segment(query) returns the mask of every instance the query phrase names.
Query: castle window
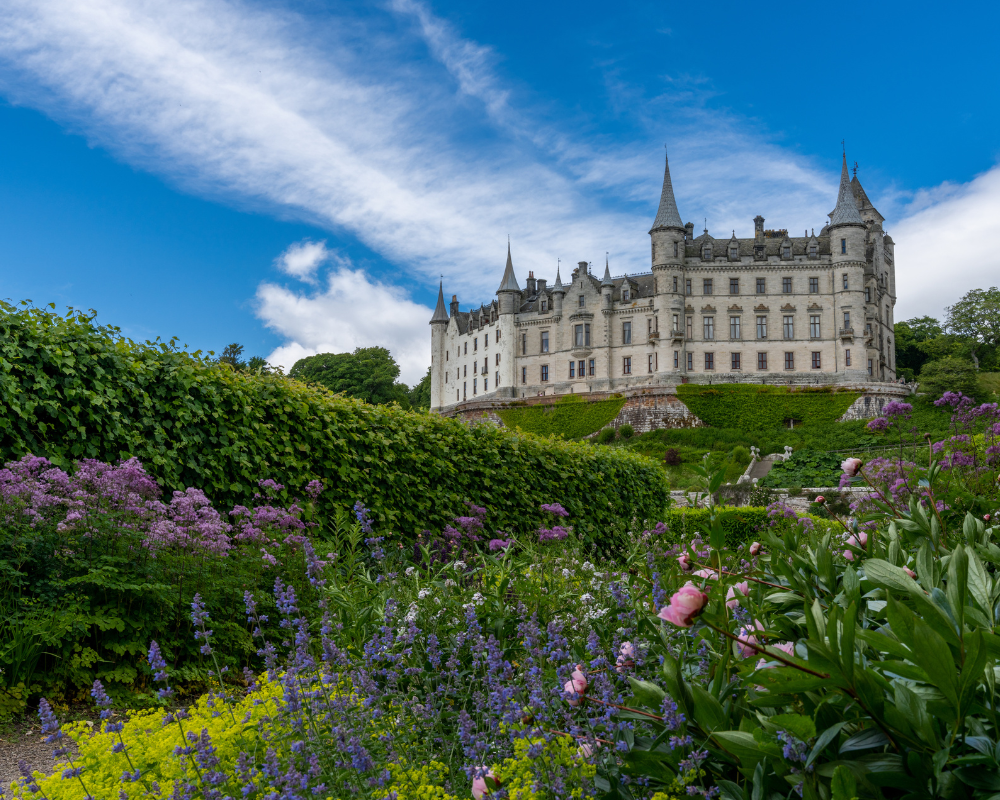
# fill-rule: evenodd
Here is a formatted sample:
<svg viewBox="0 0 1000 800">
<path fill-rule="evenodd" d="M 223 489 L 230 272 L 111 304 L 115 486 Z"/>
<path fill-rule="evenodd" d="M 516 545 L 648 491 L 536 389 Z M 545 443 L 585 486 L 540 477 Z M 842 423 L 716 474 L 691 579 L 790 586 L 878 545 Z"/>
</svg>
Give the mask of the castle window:
<svg viewBox="0 0 1000 800">
<path fill-rule="evenodd" d="M 865 302 L 870 303 L 871 301 L 871 287 L 865 287 Z"/>
<path fill-rule="evenodd" d="M 574 326 L 574 347 L 584 347 L 584 338 L 583 325 L 579 324 Z"/>
<path fill-rule="evenodd" d="M 463 365 L 463 377 L 467 377 L 467 365 Z"/>
<path fill-rule="evenodd" d="M 693 316 L 686 316 L 686 338 L 691 339 L 693 338 Z"/>
<path fill-rule="evenodd" d="M 844 290 L 849 290 L 849 284 L 848 273 L 842 273 L 842 285 Z"/>
<path fill-rule="evenodd" d="M 812 369 L 821 369 L 821 352 L 817 351 L 813 351 L 811 354 L 811 365 Z"/>
<path fill-rule="evenodd" d="M 809 258 L 816 258 L 818 254 L 818 250 L 817 245 L 814 243 L 809 245 Z"/>
<path fill-rule="evenodd" d="M 456 401 L 457 403 L 460 399 L 460 394 L 458 389 L 456 389 Z"/>
<path fill-rule="evenodd" d="M 794 370 L 794 352 L 784 352 L 784 370 Z"/>
<path fill-rule="evenodd" d="M 541 365 L 540 372 L 541 370 L 541 382 L 548 382 L 548 365 Z"/>
<path fill-rule="evenodd" d="M 782 289 L 783 293 L 788 294 L 792 293 L 792 277 L 783 277 L 782 280 Z"/>
<path fill-rule="evenodd" d="M 678 277 L 674 275 L 673 280 L 673 292 L 676 293 L 678 292 Z"/>
<path fill-rule="evenodd" d="M 869 358 L 867 361 L 867 372 L 869 376 L 873 376 L 873 359 Z"/>
<path fill-rule="evenodd" d="M 648 354 L 648 371 L 651 375 L 655 370 L 655 354 Z"/>
<path fill-rule="evenodd" d="M 679 351 L 673 351 L 673 368 L 678 370 L 679 366 Z"/>
<path fill-rule="evenodd" d="M 758 339 L 767 339 L 767 316 L 756 316 L 756 331 Z"/>
<path fill-rule="evenodd" d="M 679 314 L 672 314 L 672 332 L 678 333 L 680 332 L 679 321 Z"/>
<path fill-rule="evenodd" d="M 741 340 L 741 318 L 738 316 L 730 316 L 730 340 Z"/>
<path fill-rule="evenodd" d="M 569 363 L 569 378 L 575 378 L 576 361 L 571 360 Z"/>
<path fill-rule="evenodd" d="M 685 293 L 689 296 L 693 294 L 692 287 L 692 279 L 685 279 Z"/>
<path fill-rule="evenodd" d="M 578 307 L 582 308 L 585 307 L 585 295 L 580 294 L 578 300 Z"/>
<path fill-rule="evenodd" d="M 703 246 L 702 256 L 704 260 L 712 260 L 712 249 L 710 245 Z"/>
<path fill-rule="evenodd" d="M 847 249 L 846 238 L 842 238 L 841 241 L 841 251 L 842 255 L 847 253 Z"/>
<path fill-rule="evenodd" d="M 693 371 L 693 353 L 689 352 L 687 354 L 687 368 L 688 372 Z"/>
<path fill-rule="evenodd" d="M 810 315 L 810 334 L 811 338 L 820 338 L 821 333 L 820 326 L 820 315 Z"/>
<path fill-rule="evenodd" d="M 625 302 L 629 301 L 630 297 L 629 289 L 627 285 L 622 287 L 621 297 L 621 301 Z"/>
<path fill-rule="evenodd" d="M 526 384 L 526 375 L 527 369 L 526 367 L 522 367 L 522 384 Z"/>
<path fill-rule="evenodd" d="M 731 353 L 731 368 L 733 371 L 737 371 L 741 370 L 741 355 L 739 352 Z"/>
<path fill-rule="evenodd" d="M 709 371 L 714 370 L 714 353 L 708 352 L 704 354 L 704 370 Z"/>
<path fill-rule="evenodd" d="M 623 374 L 627 375 L 631 374 L 631 370 L 632 366 L 631 361 L 632 361 L 631 357 L 623 357 Z"/>
<path fill-rule="evenodd" d="M 499 372 L 496 372 L 495 375 L 495 384 L 494 382 L 495 387 L 499 387 Z"/>
<path fill-rule="evenodd" d="M 474 344 L 474 352 L 476 352 L 478 348 L 478 338 L 474 338 L 473 342 Z"/>
<path fill-rule="evenodd" d="M 473 394 L 476 395 L 477 393 L 477 380 L 479 379 L 474 378 L 473 383 Z"/>
<path fill-rule="evenodd" d="M 467 340 L 464 344 L 464 354 L 467 354 L 468 350 L 468 344 Z"/>
<path fill-rule="evenodd" d="M 729 291 L 730 295 L 739 295 L 740 291 L 739 278 L 730 278 L 729 285 Z"/>
<path fill-rule="evenodd" d="M 578 363 L 579 378 L 585 377 L 585 361 L 581 359 Z"/>
<path fill-rule="evenodd" d="M 591 328 L 590 324 L 584 324 L 584 344 L 587 348 L 591 346 Z"/>
<path fill-rule="evenodd" d="M 591 376 L 595 376 L 596 372 L 595 367 L 595 359 L 589 359 L 589 373 L 587 373 Z"/>
<path fill-rule="evenodd" d="M 809 292 L 814 294 L 819 292 L 819 277 L 809 277 Z"/>
<path fill-rule="evenodd" d="M 850 311 L 843 311 L 843 327 L 846 331 L 851 328 L 851 316 Z"/>
<path fill-rule="evenodd" d="M 626 345 L 632 343 L 632 322 L 623 322 L 623 332 L 622 343 Z"/>
<path fill-rule="evenodd" d="M 527 334 L 523 332 L 522 337 L 522 355 L 526 355 L 526 344 Z"/>
<path fill-rule="evenodd" d="M 783 316 L 783 334 L 785 339 L 789 340 L 794 338 L 794 317 L 790 315 Z"/>
<path fill-rule="evenodd" d="M 541 353 L 549 353 L 549 332 L 546 331 L 541 333 Z"/>
<path fill-rule="evenodd" d="M 791 248 L 788 246 L 784 246 L 782 249 L 782 258 L 786 260 L 791 259 Z"/>
<path fill-rule="evenodd" d="M 703 279 L 703 295 L 713 295 L 713 279 Z"/>
<path fill-rule="evenodd" d="M 756 294 L 766 294 L 766 278 L 756 278 Z"/>
<path fill-rule="evenodd" d="M 757 357 L 757 370 L 767 370 L 767 352 L 758 352 Z"/>
<path fill-rule="evenodd" d="M 679 243 L 675 241 L 673 244 L 673 255 L 675 258 L 678 257 L 679 253 Z"/>
<path fill-rule="evenodd" d="M 541 302 L 541 312 L 543 313 L 547 311 L 547 301 L 543 299 Z"/>
<path fill-rule="evenodd" d="M 488 391 L 488 377 L 484 377 L 484 393 Z"/>
<path fill-rule="evenodd" d="M 705 317 L 703 321 L 704 340 L 714 340 L 714 317 Z"/>
<path fill-rule="evenodd" d="M 467 396 L 467 382 L 463 381 L 462 396 L 464 400 Z"/>
<path fill-rule="evenodd" d="M 731 245 L 729 251 L 729 256 L 731 260 L 737 260 L 739 257 L 738 247 L 735 245 Z"/>
<path fill-rule="evenodd" d="M 845 349 L 845 366 L 851 366 L 851 353 L 850 349 Z"/>
<path fill-rule="evenodd" d="M 499 352 L 495 354 L 495 366 L 498 366 L 500 362 L 500 356 L 501 354 Z"/>
<path fill-rule="evenodd" d="M 446 361 L 450 360 L 449 359 L 450 353 L 450 351 L 446 351 Z"/>
<path fill-rule="evenodd" d="M 497 329 L 495 333 L 495 342 L 499 342 L 501 335 L 501 330 Z"/>
<path fill-rule="evenodd" d="M 886 305 L 885 310 L 885 321 L 887 325 L 890 324 L 890 309 L 888 305 Z"/>
</svg>

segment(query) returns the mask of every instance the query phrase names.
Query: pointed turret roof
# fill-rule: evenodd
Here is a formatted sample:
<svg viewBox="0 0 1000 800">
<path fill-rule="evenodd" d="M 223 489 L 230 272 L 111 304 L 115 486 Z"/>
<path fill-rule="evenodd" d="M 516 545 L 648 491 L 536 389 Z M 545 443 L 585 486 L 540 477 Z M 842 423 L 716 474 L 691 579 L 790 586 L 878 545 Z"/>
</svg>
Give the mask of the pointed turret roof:
<svg viewBox="0 0 1000 800">
<path fill-rule="evenodd" d="M 884 218 L 871 202 L 857 177 L 856 171 L 851 183 L 852 191 L 856 199 L 857 205 L 863 218 L 867 216 L 874 218 L 877 223 L 884 222 Z"/>
<path fill-rule="evenodd" d="M 564 287 L 561 282 L 560 274 L 560 270 L 557 265 L 557 275 L 554 283 L 551 288 L 552 292 L 560 292 L 565 293 Z"/>
<path fill-rule="evenodd" d="M 863 221 L 857 207 L 848 172 L 845 153 L 843 158 L 841 179 L 836 207 L 831 215 L 831 227 L 839 225 L 850 224 L 864 225 Z"/>
<path fill-rule="evenodd" d="M 683 230 L 684 226 L 679 214 L 674 196 L 669 168 L 669 161 L 665 156 L 665 167 L 663 183 L 658 211 L 651 230 L 671 227 Z"/>
<path fill-rule="evenodd" d="M 609 264 L 606 259 L 606 267 L 604 275 L 601 283 L 601 287 L 608 286 L 614 287 L 614 282 L 610 275 Z"/>
<path fill-rule="evenodd" d="M 521 293 L 513 269 L 510 247 L 510 243 L 508 243 L 508 252 L 505 270 L 503 276 L 500 287 L 498 288 L 497 293 L 510 291 Z"/>
<path fill-rule="evenodd" d="M 430 322 L 431 324 L 441 322 L 447 323 L 450 318 L 444 301 L 443 292 L 443 280 L 439 285 L 439 293 L 435 310 Z"/>
</svg>

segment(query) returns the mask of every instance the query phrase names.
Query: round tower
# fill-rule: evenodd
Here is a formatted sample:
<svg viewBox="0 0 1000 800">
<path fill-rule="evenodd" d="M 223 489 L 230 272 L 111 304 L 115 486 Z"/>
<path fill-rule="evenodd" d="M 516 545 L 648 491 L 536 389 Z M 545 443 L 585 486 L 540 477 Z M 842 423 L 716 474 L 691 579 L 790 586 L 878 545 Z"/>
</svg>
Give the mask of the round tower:
<svg viewBox="0 0 1000 800">
<path fill-rule="evenodd" d="M 432 328 L 431 401 L 430 405 L 433 412 L 439 410 L 445 405 L 444 390 L 444 368 L 445 360 L 444 355 L 446 344 L 446 333 L 450 318 L 444 302 L 442 281 L 439 285 L 439 293 L 435 310 L 429 323 Z"/>
<path fill-rule="evenodd" d="M 658 294 L 681 293 L 683 285 L 683 272 L 686 229 L 681 220 L 675 200 L 669 168 L 669 161 L 665 158 L 665 168 L 660 201 L 657 213 L 650 231 L 652 269 Z"/>
<path fill-rule="evenodd" d="M 837 363 L 842 364 L 850 377 L 857 380 L 876 380 L 880 379 L 877 347 L 873 350 L 865 337 L 867 311 L 864 294 L 866 254 L 866 227 L 857 206 L 850 182 L 845 153 L 842 164 L 842 172 L 836 207 L 830 216 L 829 230 L 834 294 L 836 299 L 835 326 L 841 329 L 854 331 L 853 340 L 843 333 L 837 346 L 843 347 L 845 352 L 838 354 Z M 846 366 L 846 349 L 851 349 L 851 366 Z M 849 328 L 845 327 L 845 312 L 850 318 Z M 873 366 L 870 376 L 868 371 L 869 363 Z"/>
</svg>

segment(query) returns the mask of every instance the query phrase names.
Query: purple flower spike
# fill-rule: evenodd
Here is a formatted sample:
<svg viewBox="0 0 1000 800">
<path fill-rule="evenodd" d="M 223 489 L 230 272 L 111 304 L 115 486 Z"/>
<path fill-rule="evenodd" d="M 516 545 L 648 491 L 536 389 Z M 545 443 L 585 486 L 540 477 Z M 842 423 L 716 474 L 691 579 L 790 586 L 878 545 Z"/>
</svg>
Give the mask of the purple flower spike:
<svg viewBox="0 0 1000 800">
<path fill-rule="evenodd" d="M 563 517 L 568 517 L 569 513 L 561 504 L 557 503 L 551 504 L 542 504 L 540 510 L 551 513 L 556 516 Z"/>
</svg>

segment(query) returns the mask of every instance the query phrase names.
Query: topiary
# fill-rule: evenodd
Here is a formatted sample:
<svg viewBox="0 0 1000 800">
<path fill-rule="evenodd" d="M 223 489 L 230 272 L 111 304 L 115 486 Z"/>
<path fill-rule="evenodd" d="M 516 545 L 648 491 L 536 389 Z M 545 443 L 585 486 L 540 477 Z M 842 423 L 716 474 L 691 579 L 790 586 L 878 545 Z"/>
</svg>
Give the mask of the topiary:
<svg viewBox="0 0 1000 800">
<path fill-rule="evenodd" d="M 597 437 L 597 443 L 604 445 L 608 445 L 616 439 L 617 433 L 614 428 L 606 428 L 600 432 Z"/>
<path fill-rule="evenodd" d="M 664 454 L 663 459 L 666 464 L 670 466 L 679 466 L 682 462 L 682 458 L 680 452 L 675 448 L 668 448 Z"/>
<path fill-rule="evenodd" d="M 748 465 L 751 459 L 750 451 L 744 445 L 737 445 L 730 451 L 730 458 L 734 463 L 742 465 Z"/>
<path fill-rule="evenodd" d="M 630 424 L 626 423 L 619 427 L 618 431 L 621 438 L 627 440 L 631 438 L 634 434 L 634 429 Z"/>
</svg>

